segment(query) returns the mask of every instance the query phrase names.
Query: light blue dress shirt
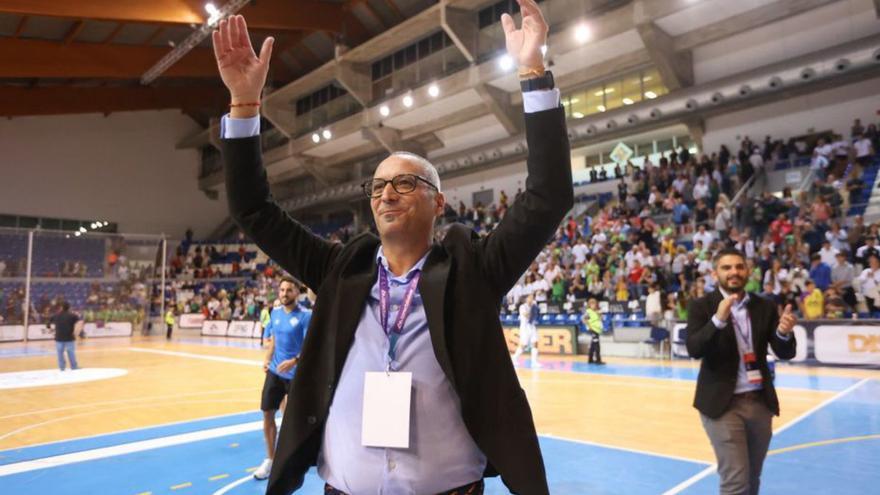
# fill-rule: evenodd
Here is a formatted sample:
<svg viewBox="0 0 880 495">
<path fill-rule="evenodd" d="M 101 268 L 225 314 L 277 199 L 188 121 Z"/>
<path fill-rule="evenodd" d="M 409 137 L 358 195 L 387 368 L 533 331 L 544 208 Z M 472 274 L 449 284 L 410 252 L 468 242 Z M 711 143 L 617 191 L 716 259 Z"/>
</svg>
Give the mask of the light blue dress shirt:
<svg viewBox="0 0 880 495">
<path fill-rule="evenodd" d="M 747 308 L 747 304 L 751 296 L 746 292 L 746 296 L 735 305 L 731 309 L 730 317 L 735 320 L 734 331 L 738 332 L 737 328 L 745 328 L 749 329 L 749 337 L 748 341 L 753 347 L 749 349 L 743 347 L 743 339 L 736 339 L 740 357 L 738 366 L 737 379 L 734 394 L 739 394 L 755 390 L 759 390 L 763 388 L 763 384 L 753 384 L 748 380 L 746 367 L 742 357 L 747 352 L 753 352 L 754 346 L 754 334 Z M 716 328 L 723 329 L 726 327 L 726 323 L 717 318 L 714 314 L 711 319 Z M 791 335 L 784 335 L 777 329 L 777 336 L 783 340 L 791 339 Z M 719 290 L 724 298 L 731 296 L 728 292 L 720 288 Z"/>
<path fill-rule="evenodd" d="M 410 427 L 410 447 L 406 449 L 365 447 L 361 443 L 365 373 L 387 370 L 389 341 L 382 328 L 379 309 L 379 283 L 377 279 L 366 302 L 329 411 L 317 464 L 319 475 L 330 485 L 351 495 L 431 495 L 481 480 L 487 463 L 486 458 L 468 432 L 462 420 L 460 398 L 442 370 L 434 354 L 422 299 L 418 290 L 414 294 L 409 316 L 397 344 L 395 370 L 412 373 L 412 413 Z M 389 271 L 391 322 L 395 321 L 409 282 L 423 266 L 428 253 L 405 274 L 397 278 Z M 226 115 L 221 122 L 221 134 L 225 139 L 251 137 L 260 133 L 259 118 L 233 119 Z M 524 110 L 528 113 L 559 107 L 560 95 L 557 89 L 523 93 Z M 388 265 L 380 245 L 376 260 L 388 269 Z"/>
</svg>

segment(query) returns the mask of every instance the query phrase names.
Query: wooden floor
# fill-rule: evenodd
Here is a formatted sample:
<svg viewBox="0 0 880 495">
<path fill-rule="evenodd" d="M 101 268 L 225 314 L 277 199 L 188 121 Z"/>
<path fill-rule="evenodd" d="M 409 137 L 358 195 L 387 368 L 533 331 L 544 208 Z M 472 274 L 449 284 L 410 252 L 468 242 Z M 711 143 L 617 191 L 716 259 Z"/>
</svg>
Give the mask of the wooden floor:
<svg viewBox="0 0 880 495">
<path fill-rule="evenodd" d="M 160 338 L 93 339 L 79 344 L 77 355 L 82 368 L 123 368 L 129 372 L 121 377 L 75 384 L 3 390 L 0 405 L 0 450 L 144 427 L 254 410 L 258 408 L 263 375 L 260 365 L 264 353 L 252 341 L 212 340 L 190 335 L 168 342 Z M 529 397 L 539 434 L 696 460 L 713 461 L 712 453 L 696 412 L 691 406 L 695 384 L 692 380 L 606 375 L 565 371 L 519 369 L 520 380 Z M 29 352 L 28 356 L 0 358 L 0 373 L 55 368 L 54 345 L 50 343 L 6 344 Z M 832 391 L 780 389 L 782 415 L 773 426 L 777 428 L 834 395 Z M 880 373 L 858 370 L 787 367 L 783 373 L 861 378 L 880 377 Z M 609 366 L 665 366 L 693 368 L 697 363 L 619 359 L 611 359 Z M 565 364 L 566 359 L 543 358 Z M 572 358 L 567 361 L 582 362 L 583 358 Z M 32 355 L 43 351 L 52 354 Z"/>
</svg>

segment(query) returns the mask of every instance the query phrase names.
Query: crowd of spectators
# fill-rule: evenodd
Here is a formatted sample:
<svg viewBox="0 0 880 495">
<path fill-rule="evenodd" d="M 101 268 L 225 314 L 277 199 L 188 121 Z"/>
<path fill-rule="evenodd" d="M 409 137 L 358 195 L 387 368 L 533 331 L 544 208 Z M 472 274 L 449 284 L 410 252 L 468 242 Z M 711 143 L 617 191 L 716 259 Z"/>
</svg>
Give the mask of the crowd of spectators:
<svg viewBox="0 0 880 495">
<path fill-rule="evenodd" d="M 745 252 L 751 273 L 746 290 L 775 300 L 781 307 L 791 302 L 805 318 L 837 318 L 855 313 L 876 313 L 880 304 L 880 224 L 865 225 L 861 216 L 845 217 L 851 206 L 857 204 L 867 186 L 861 178 L 880 146 L 876 124 L 865 127 L 858 120 L 853 124 L 850 140 L 830 132 L 782 141 L 766 137 L 760 145 L 745 136 L 735 154 L 723 145 L 717 152 L 695 156 L 686 147 L 666 153 L 654 164 L 648 159 L 639 167 L 630 162 L 612 169 L 591 170 L 590 181 L 617 180 L 617 194 L 580 219 L 569 218 L 508 295 L 509 306 L 532 294 L 545 311 L 575 311 L 589 298 L 618 304 L 614 307 L 642 313 L 649 319 L 687 317 L 687 302 L 714 289 L 711 254 L 726 245 Z M 166 302 L 177 313 L 201 313 L 209 319 L 258 319 L 262 308 L 273 305 L 279 268 L 242 235 L 232 242 L 194 243 L 190 230 L 169 260 Z M 156 275 L 150 266 L 132 264 L 125 256 L 125 246 L 116 244 L 108 252 L 105 269 L 113 284 L 91 283 L 82 309 L 86 319 L 139 319 L 159 305 L 159 286 L 148 281 Z M 447 205 L 443 221 L 467 223 L 480 235 L 487 235 L 504 216 L 511 201 L 503 190 L 496 205 Z M 766 191 L 766 172 L 783 163 L 808 163 L 816 176 L 811 187 L 797 192 L 787 188 L 777 195 Z M 0 307 L 7 320 L 21 314 L 24 297 L 23 288 L 8 288 L 0 294 Z M 62 301 L 45 293 L 31 303 L 35 322 L 46 319 Z M 70 260 L 61 267 L 60 276 L 81 277 L 86 265 Z M 349 225 L 327 235 L 331 241 L 346 242 L 354 233 Z M 751 181 L 751 189 L 733 201 L 741 187 Z"/>
</svg>

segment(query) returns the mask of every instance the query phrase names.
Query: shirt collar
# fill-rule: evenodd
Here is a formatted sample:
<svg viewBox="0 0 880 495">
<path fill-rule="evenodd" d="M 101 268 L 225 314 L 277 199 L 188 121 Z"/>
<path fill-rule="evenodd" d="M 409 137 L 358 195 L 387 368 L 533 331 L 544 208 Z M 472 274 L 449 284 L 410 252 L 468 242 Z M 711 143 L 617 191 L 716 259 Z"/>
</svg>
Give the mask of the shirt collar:
<svg viewBox="0 0 880 495">
<path fill-rule="evenodd" d="M 383 248 L 380 244 L 376 256 L 376 262 L 381 264 L 386 270 L 392 280 L 402 283 L 406 283 L 410 281 L 417 271 L 421 271 L 425 263 L 430 252 L 430 249 L 417 261 L 415 265 L 408 270 L 409 271 L 402 276 L 395 276 L 389 267 L 387 259 L 384 254 Z"/>
<path fill-rule="evenodd" d="M 735 305 L 735 309 L 739 310 L 747 304 L 750 298 L 749 292 L 745 292 L 745 297 Z M 731 294 L 724 290 L 723 288 L 719 287 L 719 290 L 724 298 L 728 298 Z"/>
</svg>

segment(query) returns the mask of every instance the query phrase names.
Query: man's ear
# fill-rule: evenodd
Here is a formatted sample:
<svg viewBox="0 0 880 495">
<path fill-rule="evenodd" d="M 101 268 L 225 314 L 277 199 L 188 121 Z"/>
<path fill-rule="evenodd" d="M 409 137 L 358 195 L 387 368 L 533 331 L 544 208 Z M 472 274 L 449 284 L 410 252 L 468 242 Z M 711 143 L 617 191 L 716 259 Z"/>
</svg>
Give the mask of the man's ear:
<svg viewBox="0 0 880 495">
<path fill-rule="evenodd" d="M 439 217 L 443 214 L 446 201 L 445 195 L 439 191 L 435 193 L 435 212 Z"/>
</svg>

